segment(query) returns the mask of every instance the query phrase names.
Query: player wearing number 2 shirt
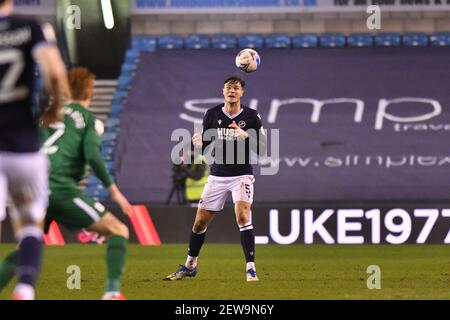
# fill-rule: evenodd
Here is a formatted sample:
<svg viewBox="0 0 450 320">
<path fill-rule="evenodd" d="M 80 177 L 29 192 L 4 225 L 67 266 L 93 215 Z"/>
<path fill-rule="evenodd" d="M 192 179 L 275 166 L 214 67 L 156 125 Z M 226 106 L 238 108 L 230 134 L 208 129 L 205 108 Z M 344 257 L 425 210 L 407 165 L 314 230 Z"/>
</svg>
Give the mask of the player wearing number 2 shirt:
<svg viewBox="0 0 450 320">
<path fill-rule="evenodd" d="M 14 7 L 13 0 L 0 0 L 0 222 L 6 217 L 6 205 L 8 197 L 13 206 L 9 210 L 12 219 L 18 227 L 16 237 L 19 241 L 18 250 L 7 256 L 0 266 L 0 290 L 6 279 L 17 273 L 18 281 L 11 299 L 18 300 L 30 300 L 35 298 L 34 285 L 40 270 L 42 251 L 42 230 L 40 226 L 44 218 L 48 200 L 48 166 L 46 156 L 39 152 L 38 118 L 36 110 L 32 110 L 32 100 L 34 88 L 34 73 L 38 61 L 47 90 L 53 96 L 52 103 L 43 113 L 42 124 L 46 125 L 57 120 L 64 96 L 66 85 L 66 75 L 65 68 L 55 42 L 54 31 L 50 25 L 42 26 L 34 21 L 13 16 Z"/>
<path fill-rule="evenodd" d="M 83 193 L 79 188 L 80 181 L 84 178 L 87 166 L 90 166 L 125 214 L 130 212 L 131 206 L 115 184 L 107 169 L 101 154 L 101 142 L 104 129 L 103 123 L 99 120 L 88 110 L 93 96 L 95 76 L 88 69 L 79 67 L 71 70 L 69 74 L 69 85 L 71 93 L 72 102 L 63 109 L 64 117 L 62 121 L 53 124 L 43 132 L 44 144 L 43 149 L 47 153 L 51 163 L 50 182 L 50 199 L 45 224 L 47 229 L 52 221 L 56 221 L 69 229 L 76 230 L 84 228 L 98 233 L 108 238 L 108 245 L 106 257 L 107 271 L 105 282 L 105 292 L 102 299 L 109 300 L 121 300 L 126 299 L 121 292 L 121 276 L 125 265 L 129 232 L 127 227 L 101 204 Z"/>
</svg>

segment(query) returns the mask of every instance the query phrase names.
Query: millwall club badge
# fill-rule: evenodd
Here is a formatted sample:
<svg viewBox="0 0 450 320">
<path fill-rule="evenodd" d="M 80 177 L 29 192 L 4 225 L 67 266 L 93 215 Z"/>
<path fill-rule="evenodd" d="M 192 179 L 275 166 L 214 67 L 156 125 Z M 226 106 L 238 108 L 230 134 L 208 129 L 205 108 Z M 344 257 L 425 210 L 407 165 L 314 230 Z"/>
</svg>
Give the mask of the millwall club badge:
<svg viewBox="0 0 450 320">
<path fill-rule="evenodd" d="M 218 124 L 221 125 L 222 121 L 223 120 L 218 120 Z"/>
<path fill-rule="evenodd" d="M 244 121 L 239 121 L 238 125 L 241 129 L 245 128 L 246 124 L 246 122 Z"/>
</svg>

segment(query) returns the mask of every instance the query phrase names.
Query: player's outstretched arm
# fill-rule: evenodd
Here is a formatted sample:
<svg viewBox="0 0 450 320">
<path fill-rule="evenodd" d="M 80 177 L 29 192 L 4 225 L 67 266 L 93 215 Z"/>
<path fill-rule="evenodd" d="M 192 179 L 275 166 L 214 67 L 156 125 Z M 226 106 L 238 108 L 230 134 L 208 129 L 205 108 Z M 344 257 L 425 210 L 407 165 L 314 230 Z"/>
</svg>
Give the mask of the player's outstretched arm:
<svg viewBox="0 0 450 320">
<path fill-rule="evenodd" d="M 99 146 L 95 143 L 91 142 L 90 143 L 85 141 L 85 153 L 86 159 L 93 170 L 96 176 L 99 178 L 110 193 L 113 200 L 118 203 L 124 213 L 128 215 L 131 210 L 131 205 L 125 197 L 120 191 L 117 186 L 108 172 L 105 164 L 101 156 L 100 150 Z"/>
<path fill-rule="evenodd" d="M 113 179 L 109 173 L 100 152 L 101 148 L 101 137 L 104 130 L 102 122 L 91 116 L 88 121 L 87 131 L 84 138 L 84 153 L 86 160 L 96 175 L 102 182 L 104 186 L 108 189 L 113 200 L 118 203 L 124 213 L 128 215 L 131 211 L 131 205 L 114 182 Z"/>
</svg>

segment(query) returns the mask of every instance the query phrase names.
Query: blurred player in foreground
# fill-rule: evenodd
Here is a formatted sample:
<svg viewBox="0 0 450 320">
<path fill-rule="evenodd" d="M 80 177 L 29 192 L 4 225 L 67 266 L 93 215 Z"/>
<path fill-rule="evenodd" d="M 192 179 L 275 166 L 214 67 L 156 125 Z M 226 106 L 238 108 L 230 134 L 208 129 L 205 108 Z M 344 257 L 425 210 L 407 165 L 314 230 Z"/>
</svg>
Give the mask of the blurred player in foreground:
<svg viewBox="0 0 450 320">
<path fill-rule="evenodd" d="M 100 150 L 103 131 L 103 125 L 88 109 L 93 95 L 95 76 L 84 68 L 75 68 L 69 74 L 69 84 L 72 100 L 70 104 L 64 108 L 64 121 L 51 124 L 49 129 L 44 130 L 43 134 L 45 141 L 43 149 L 48 155 L 51 163 L 50 184 L 50 197 L 45 224 L 47 229 L 53 220 L 72 230 L 87 229 L 108 237 L 108 242 L 106 259 L 107 265 L 106 288 L 102 299 L 109 300 L 123 300 L 126 298 L 120 293 L 121 277 L 125 264 L 129 234 L 128 228 L 112 214 L 106 210 L 104 206 L 83 194 L 78 186 L 85 174 L 86 165 L 89 164 L 97 176 L 109 191 L 112 197 L 119 205 L 126 215 L 130 212 L 131 206 L 113 181 L 101 156 Z M 5 284 L 0 278 L 0 285 Z"/>
<path fill-rule="evenodd" d="M 250 149 L 260 154 L 264 153 L 266 148 L 265 136 L 260 117 L 257 111 L 241 105 L 240 100 L 244 93 L 245 80 L 234 76 L 225 80 L 223 89 L 224 103 L 208 110 L 203 119 L 203 132 L 194 134 L 193 139 L 194 147 L 205 149 L 211 142 L 211 137 L 215 137 L 214 148 L 214 162 L 211 166 L 211 173 L 203 190 L 189 242 L 188 256 L 185 264 L 173 273 L 167 276 L 164 280 L 180 280 L 186 277 L 194 277 L 197 273 L 197 260 L 206 235 L 207 228 L 217 212 L 223 210 L 226 199 L 231 191 L 234 204 L 236 221 L 240 229 L 241 241 L 246 261 L 246 281 L 258 281 L 255 265 L 255 236 L 251 216 L 251 205 L 253 201 L 253 186 L 254 180 L 253 171 L 250 161 Z M 231 156 L 227 157 L 228 150 L 232 150 Z M 249 134 L 252 130 L 256 134 Z"/>
<path fill-rule="evenodd" d="M 34 75 L 36 63 L 38 63 L 47 89 L 52 96 L 52 104 L 44 111 L 42 120 L 44 125 L 58 120 L 67 89 L 66 82 L 66 70 L 56 45 L 55 33 L 50 25 L 42 26 L 31 20 L 20 18 L 13 15 L 14 7 L 12 0 L 0 0 L 0 110 L 1 114 L 0 121 L 0 222 L 5 218 L 7 197 L 13 204 L 9 211 L 15 228 L 15 234 L 19 244 L 16 252 L 7 258 L 3 265 L 10 266 L 8 272 L 13 275 L 17 273 L 18 281 L 11 299 L 16 300 L 31 300 L 35 298 L 35 284 L 40 271 L 42 252 L 42 225 L 48 202 L 48 162 L 45 155 L 39 152 L 39 135 L 37 110 L 33 110 L 32 101 L 34 86 Z M 0 271 L 0 278 L 4 276 Z"/>
</svg>

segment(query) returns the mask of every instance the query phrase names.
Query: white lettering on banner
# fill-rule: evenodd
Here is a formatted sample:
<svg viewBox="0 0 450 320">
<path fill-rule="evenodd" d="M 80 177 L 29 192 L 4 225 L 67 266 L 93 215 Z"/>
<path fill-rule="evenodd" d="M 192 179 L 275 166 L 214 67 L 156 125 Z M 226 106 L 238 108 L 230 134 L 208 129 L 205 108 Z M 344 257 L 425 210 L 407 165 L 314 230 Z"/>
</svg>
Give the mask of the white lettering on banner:
<svg viewBox="0 0 450 320">
<path fill-rule="evenodd" d="M 395 123 L 393 127 L 396 133 L 397 132 L 418 131 L 427 131 L 431 132 L 446 131 L 450 131 L 450 124 L 435 124 L 429 123 L 431 124 L 425 123 L 405 124 Z"/>
<path fill-rule="evenodd" d="M 414 212 L 414 216 L 417 217 L 423 217 L 427 218 L 426 222 L 424 226 L 417 239 L 417 243 L 422 244 L 426 241 L 432 230 L 432 229 L 436 222 L 439 216 L 439 210 L 435 209 L 416 209 Z"/>
<path fill-rule="evenodd" d="M 446 209 L 442 210 L 442 216 L 445 217 L 450 217 L 450 209 Z M 445 239 L 444 238 L 444 243 L 446 244 L 450 244 L 450 230 L 449 230 Z"/>
<path fill-rule="evenodd" d="M 364 211 L 360 209 L 339 209 L 338 212 L 338 226 L 340 226 L 337 231 L 337 238 L 338 238 L 337 242 L 341 244 L 361 244 L 365 242 L 363 236 L 352 236 L 346 235 L 348 231 L 362 231 L 362 224 L 359 222 L 350 222 L 346 219 L 351 218 L 360 218 L 364 216 Z"/>
<path fill-rule="evenodd" d="M 255 236 L 255 244 L 263 244 L 261 245 L 269 244 L 269 237 L 267 236 Z"/>
<path fill-rule="evenodd" d="M 386 169 L 390 169 L 402 167 L 415 167 L 419 168 L 424 167 L 441 167 L 450 165 L 450 156 L 436 156 L 414 155 L 393 156 L 389 155 L 360 155 L 356 154 L 350 155 L 343 155 L 340 157 L 336 157 L 328 156 L 324 159 L 317 157 L 275 157 L 275 153 L 271 158 L 260 159 L 258 163 L 262 165 L 281 166 L 285 166 L 289 168 L 297 168 L 295 167 L 306 168 L 313 167 L 318 168 L 322 167 L 331 168 L 335 168 L 366 167 L 381 167 Z"/>
<path fill-rule="evenodd" d="M 409 237 L 411 233 L 412 227 L 411 218 L 406 210 L 402 209 L 393 209 L 388 212 L 385 217 L 385 226 L 391 233 L 386 236 L 386 242 L 393 244 L 401 244 L 406 242 Z M 400 218 L 401 222 L 397 224 L 393 222 L 395 218 Z"/>
<path fill-rule="evenodd" d="M 201 124 L 204 115 L 208 109 L 209 108 L 213 105 L 217 105 L 221 103 L 223 103 L 223 98 L 208 98 L 206 99 L 199 99 L 189 100 L 185 102 L 184 107 L 186 110 L 194 112 L 198 114 L 198 118 L 197 116 L 196 118 L 183 113 L 180 114 L 180 118 L 187 121 L 197 124 L 197 123 Z M 206 107 L 202 107 L 198 106 L 203 104 Z"/>
<path fill-rule="evenodd" d="M 271 239 L 276 244 L 287 245 L 299 242 L 300 236 L 303 231 L 305 244 L 310 244 L 321 242 L 328 244 L 362 244 L 366 243 L 377 244 L 381 243 L 381 235 L 382 221 L 385 232 L 384 242 L 392 244 L 403 244 L 409 240 L 419 244 L 426 243 L 433 231 L 435 225 L 444 223 L 439 218 L 450 218 L 450 209 L 413 209 L 412 213 L 400 208 L 394 208 L 386 212 L 381 220 L 381 209 L 372 209 L 368 210 L 360 209 L 325 209 L 316 215 L 312 209 L 304 209 L 303 229 L 301 229 L 301 210 L 293 208 L 290 212 L 290 227 L 288 235 L 282 235 L 280 231 L 280 214 L 278 209 L 270 209 L 269 214 L 269 235 L 256 236 L 257 244 L 269 244 Z M 325 226 L 330 219 L 336 213 L 336 224 L 330 223 L 335 227 L 336 241 Z M 418 233 L 417 240 L 410 239 L 413 225 L 422 224 L 423 218 L 426 219 Z M 363 230 L 363 221 L 370 221 L 370 232 Z M 442 243 L 450 243 L 450 229 Z M 323 241 L 314 241 L 315 232 Z M 364 234 L 371 240 L 365 239 Z"/>
<path fill-rule="evenodd" d="M 379 244 L 380 243 L 381 233 L 381 223 L 380 216 L 381 214 L 380 209 L 374 209 L 366 212 L 365 216 L 366 218 L 371 220 L 371 243 L 375 244 Z"/>
<path fill-rule="evenodd" d="M 441 104 L 437 101 L 433 99 L 417 98 L 413 98 L 407 97 L 405 98 L 401 98 L 388 100 L 384 99 L 380 99 L 378 107 L 378 111 L 376 116 L 375 129 L 380 131 L 383 127 L 383 122 L 385 118 L 392 121 L 404 123 L 405 122 L 418 122 L 428 120 L 438 115 L 442 112 L 442 108 Z M 433 111 L 429 113 L 412 117 L 401 117 L 395 116 L 386 112 L 388 107 L 393 104 L 397 104 L 400 103 L 422 103 L 429 104 L 433 107 Z"/>
<path fill-rule="evenodd" d="M 295 242 L 299 238 L 300 232 L 300 211 L 296 209 L 292 210 L 290 215 L 291 217 L 291 230 L 289 235 L 285 236 L 281 235 L 279 231 L 279 214 L 278 210 L 274 209 L 270 211 L 270 235 L 274 242 L 281 244 L 291 244 Z"/>
<path fill-rule="evenodd" d="M 439 101 L 434 99 L 417 97 L 401 97 L 392 99 L 379 99 L 375 116 L 374 130 L 383 130 L 385 122 L 389 120 L 394 123 L 393 126 L 395 132 L 417 131 L 450 131 L 450 124 L 428 124 L 423 122 L 441 115 L 442 111 L 442 106 Z M 310 98 L 293 98 L 281 100 L 277 99 L 272 99 L 267 118 L 267 124 L 275 124 L 280 113 L 288 106 L 302 105 L 311 106 L 312 110 L 310 118 L 311 123 L 320 123 L 321 115 L 325 105 L 328 105 L 328 109 L 333 105 L 338 105 L 345 104 L 354 108 L 353 119 L 354 123 L 361 123 L 363 119 L 365 108 L 365 101 L 354 98 L 342 97 L 337 98 L 321 100 Z M 222 103 L 224 99 L 218 98 L 211 98 L 209 99 L 199 99 L 189 100 L 184 103 L 184 109 L 197 114 L 197 116 L 193 116 L 183 112 L 178 116 L 183 120 L 197 124 L 202 123 L 203 116 L 207 109 L 213 105 Z M 428 105 L 432 107 L 432 111 L 412 116 L 397 116 L 389 112 L 394 106 L 401 104 L 405 105 L 418 104 Z M 259 102 L 257 99 L 250 99 L 250 108 L 257 109 Z M 334 106 L 337 107 L 342 108 L 342 106 Z"/>
<path fill-rule="evenodd" d="M 313 210 L 307 209 L 305 212 L 305 233 L 304 231 L 305 239 L 305 243 L 310 244 L 314 242 L 314 233 L 318 233 L 326 244 L 331 244 L 336 243 L 332 237 L 323 225 L 329 217 L 333 216 L 334 210 L 330 209 L 324 210 L 322 214 L 314 221 L 313 218 Z"/>
</svg>

